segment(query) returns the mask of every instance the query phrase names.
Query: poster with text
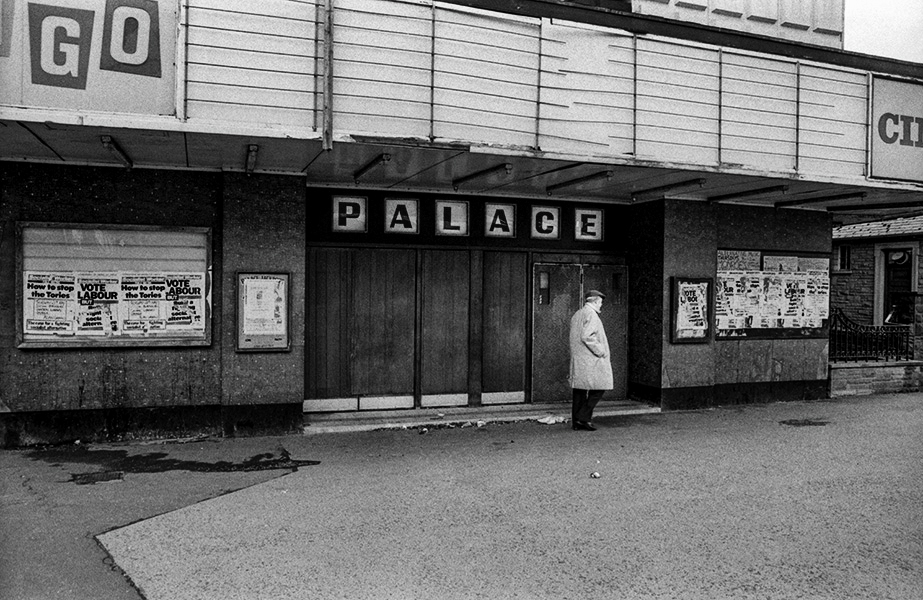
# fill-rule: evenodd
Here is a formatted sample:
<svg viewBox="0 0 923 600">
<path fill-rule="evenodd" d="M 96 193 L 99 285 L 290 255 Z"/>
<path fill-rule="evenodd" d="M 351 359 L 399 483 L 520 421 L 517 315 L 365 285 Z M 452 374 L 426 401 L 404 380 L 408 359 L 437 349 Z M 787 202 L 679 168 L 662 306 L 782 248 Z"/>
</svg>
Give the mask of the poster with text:
<svg viewBox="0 0 923 600">
<path fill-rule="evenodd" d="M 122 274 L 121 283 L 122 300 L 120 310 L 120 320 L 123 333 L 127 335 L 148 334 L 154 334 L 166 331 L 169 305 L 166 300 L 166 280 L 163 274 L 155 273 L 138 273 L 128 272 Z"/>
<path fill-rule="evenodd" d="M 205 273 L 174 273 L 164 275 L 166 285 L 165 300 L 168 307 L 167 322 L 167 331 L 182 332 L 201 331 L 205 329 Z"/>
<path fill-rule="evenodd" d="M 707 343 L 709 337 L 710 309 L 709 305 L 711 280 L 703 278 L 693 278 L 673 277 L 672 282 L 673 295 L 672 300 L 672 318 L 673 324 L 671 338 L 672 343 L 693 342 Z"/>
<path fill-rule="evenodd" d="M 242 280 L 243 292 L 243 317 L 242 330 L 245 335 L 260 335 L 281 336 L 286 335 L 286 310 L 285 306 L 287 295 L 285 279 L 277 276 L 265 275 L 250 275 Z"/>
<path fill-rule="evenodd" d="M 51 335 L 71 335 L 75 334 L 76 289 L 74 273 L 65 272 L 24 272 L 23 277 L 23 320 L 24 332 L 28 334 Z"/>
<path fill-rule="evenodd" d="M 99 336 L 119 335 L 118 313 L 120 290 L 120 281 L 117 273 L 77 273 L 75 277 L 76 281 L 76 333 L 80 335 Z"/>
</svg>

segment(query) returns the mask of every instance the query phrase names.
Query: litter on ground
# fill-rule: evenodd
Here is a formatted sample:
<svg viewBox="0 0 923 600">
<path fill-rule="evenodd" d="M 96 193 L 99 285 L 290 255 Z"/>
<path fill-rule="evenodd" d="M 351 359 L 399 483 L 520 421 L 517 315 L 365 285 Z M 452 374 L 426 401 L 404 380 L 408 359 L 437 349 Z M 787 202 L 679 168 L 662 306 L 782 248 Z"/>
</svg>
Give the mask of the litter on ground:
<svg viewBox="0 0 923 600">
<path fill-rule="evenodd" d="M 550 415 L 545 417 L 537 419 L 537 422 L 544 424 L 553 424 L 562 423 L 565 421 L 565 417 L 561 416 L 554 416 Z"/>
</svg>

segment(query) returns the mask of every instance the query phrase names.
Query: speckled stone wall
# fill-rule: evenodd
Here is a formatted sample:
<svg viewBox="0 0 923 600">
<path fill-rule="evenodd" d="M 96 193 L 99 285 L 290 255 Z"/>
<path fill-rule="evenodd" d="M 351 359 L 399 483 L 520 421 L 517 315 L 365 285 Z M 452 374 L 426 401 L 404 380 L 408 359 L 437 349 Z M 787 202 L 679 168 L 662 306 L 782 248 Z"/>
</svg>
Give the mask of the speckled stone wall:
<svg viewBox="0 0 923 600">
<path fill-rule="evenodd" d="M 627 228 L 629 263 L 629 358 L 628 382 L 629 395 L 657 403 L 660 399 L 651 395 L 653 390 L 659 390 L 661 386 L 661 374 L 664 302 L 661 285 L 663 269 L 664 206 L 662 202 L 650 202 L 630 208 L 629 221 L 632 226 Z"/>
<path fill-rule="evenodd" d="M 669 339 L 670 315 L 667 308 L 662 314 L 661 335 L 662 351 L 661 374 L 662 408 L 675 408 L 818 397 L 826 394 L 828 351 L 828 339 L 751 339 L 711 340 L 706 344 L 672 344 Z M 719 248 L 784 253 L 815 252 L 831 253 L 831 229 L 828 215 L 824 213 L 742 206 L 720 205 L 667 200 L 664 204 L 664 260 L 660 290 L 665 308 L 669 306 L 671 276 L 715 278 L 716 274 L 716 253 Z"/>
<path fill-rule="evenodd" d="M 306 195 L 304 178 L 262 175 L 224 174 L 223 242 L 224 286 L 229 292 L 223 296 L 224 325 L 219 334 L 222 347 L 222 386 L 224 401 L 232 405 L 302 403 L 304 399 L 304 354 L 306 245 L 305 240 Z M 236 277 L 237 272 L 285 272 L 290 274 L 290 328 L 291 350 L 287 352 L 236 353 L 237 318 Z"/>
<path fill-rule="evenodd" d="M 220 403 L 220 343 L 207 347 L 44 349 L 19 349 L 15 347 L 15 223 L 19 221 L 209 227 L 213 230 L 213 323 L 217 331 L 221 322 L 222 273 L 220 223 L 221 176 L 217 174 L 111 168 L 74 167 L 0 162 L 0 282 L 0 412 L 142 408 L 172 406 L 199 406 Z"/>
</svg>

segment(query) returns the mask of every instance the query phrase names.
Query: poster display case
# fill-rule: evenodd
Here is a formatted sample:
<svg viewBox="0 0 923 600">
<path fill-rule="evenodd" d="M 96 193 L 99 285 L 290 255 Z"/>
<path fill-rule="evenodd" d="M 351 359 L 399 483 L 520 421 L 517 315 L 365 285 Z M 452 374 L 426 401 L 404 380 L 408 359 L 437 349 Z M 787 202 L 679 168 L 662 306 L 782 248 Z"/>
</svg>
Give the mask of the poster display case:
<svg viewBox="0 0 923 600">
<path fill-rule="evenodd" d="M 711 322 L 713 279 L 707 278 L 671 277 L 671 343 L 708 343 L 712 337 Z"/>
<path fill-rule="evenodd" d="M 254 352 L 287 351 L 291 350 L 290 327 L 290 273 L 246 273 L 242 272 L 237 274 L 237 342 L 236 351 L 241 352 Z"/>
<path fill-rule="evenodd" d="M 716 339 L 741 338 L 758 338 L 824 337 L 828 328 L 830 287 L 829 278 L 829 256 L 786 254 L 755 251 L 718 250 L 714 313 Z"/>
<path fill-rule="evenodd" d="M 210 231 L 206 228 L 178 228 L 40 223 L 17 223 L 17 348 L 55 348 L 99 346 L 134 346 L 211 345 L 211 278 Z"/>
</svg>

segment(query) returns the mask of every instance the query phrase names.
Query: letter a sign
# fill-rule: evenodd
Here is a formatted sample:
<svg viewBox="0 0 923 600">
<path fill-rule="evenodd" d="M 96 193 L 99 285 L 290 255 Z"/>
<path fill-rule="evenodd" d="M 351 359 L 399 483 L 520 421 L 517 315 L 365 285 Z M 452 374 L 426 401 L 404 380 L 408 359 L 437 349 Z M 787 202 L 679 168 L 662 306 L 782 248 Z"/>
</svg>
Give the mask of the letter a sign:
<svg viewBox="0 0 923 600">
<path fill-rule="evenodd" d="M 515 205 L 509 204 L 486 204 L 485 209 L 485 226 L 484 235 L 487 237 L 500 237 L 515 238 L 516 234 L 515 211 Z"/>
</svg>

